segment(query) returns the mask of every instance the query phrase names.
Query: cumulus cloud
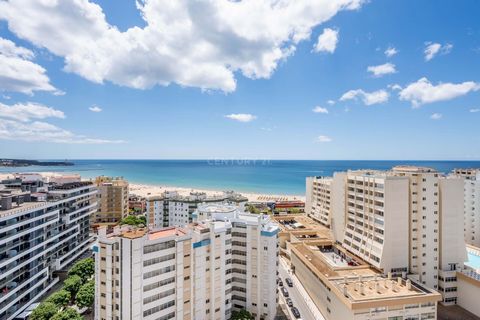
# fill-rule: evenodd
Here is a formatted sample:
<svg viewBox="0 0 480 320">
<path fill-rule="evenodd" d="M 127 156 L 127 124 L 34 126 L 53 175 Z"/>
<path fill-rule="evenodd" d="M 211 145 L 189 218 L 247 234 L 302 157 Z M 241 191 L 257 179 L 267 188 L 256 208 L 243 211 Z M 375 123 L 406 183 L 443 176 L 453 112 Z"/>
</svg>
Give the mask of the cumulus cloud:
<svg viewBox="0 0 480 320">
<path fill-rule="evenodd" d="M 444 116 L 440 113 L 434 113 L 429 117 L 433 120 L 439 120 Z"/>
<path fill-rule="evenodd" d="M 126 142 L 122 140 L 112 140 L 91 138 L 81 135 L 75 134 L 68 130 L 63 129 L 55 125 L 42 121 L 38 121 L 35 119 L 56 118 L 62 119 L 66 117 L 62 111 L 42 105 L 34 103 L 19 103 L 11 105 L 0 104 L 0 139 L 7 140 L 32 141 L 38 141 L 58 143 L 83 144 L 96 144 L 119 143 Z"/>
<path fill-rule="evenodd" d="M 425 61 L 429 61 L 434 58 L 437 54 L 447 54 L 452 50 L 453 46 L 453 45 L 448 43 L 444 45 L 443 45 L 439 43 L 435 43 L 427 42 L 424 51 Z"/>
<path fill-rule="evenodd" d="M 317 137 L 316 141 L 319 142 L 324 143 L 334 141 L 329 136 L 323 135 L 321 135 Z"/>
<path fill-rule="evenodd" d="M 15 104 L 10 106 L 0 103 L 0 117 L 9 118 L 17 120 L 22 122 L 26 122 L 32 119 L 41 119 L 54 117 L 55 118 L 65 118 L 64 112 L 40 104 L 28 102 L 24 104 L 20 103 Z"/>
<path fill-rule="evenodd" d="M 320 113 L 327 114 L 329 113 L 328 109 L 324 108 L 320 106 L 317 106 L 311 110 L 315 113 Z"/>
<path fill-rule="evenodd" d="M 333 100 L 329 100 L 326 102 L 330 105 L 334 105 L 335 103 L 335 101 Z"/>
<path fill-rule="evenodd" d="M 473 108 L 468 111 L 471 113 L 475 113 L 480 112 L 480 108 Z"/>
<path fill-rule="evenodd" d="M 99 107 L 95 105 L 94 105 L 90 107 L 89 108 L 90 111 L 95 112 L 97 113 L 102 111 L 102 108 Z"/>
<path fill-rule="evenodd" d="M 437 85 L 433 85 L 425 76 L 417 81 L 409 84 L 399 92 L 399 96 L 400 100 L 408 101 L 415 107 L 419 107 L 420 105 L 442 101 L 450 100 L 460 96 L 466 95 L 470 92 L 480 90 L 480 84 L 472 81 L 468 81 L 456 84 L 454 83 L 440 83 Z"/>
<path fill-rule="evenodd" d="M 233 120 L 241 122 L 250 122 L 256 119 L 257 118 L 255 115 L 249 114 L 228 114 L 230 115 L 225 115 L 225 117 L 230 119 Z"/>
<path fill-rule="evenodd" d="M 387 48 L 384 52 L 384 53 L 387 57 L 391 57 L 397 54 L 398 52 L 396 48 L 394 47 L 391 47 Z"/>
<path fill-rule="evenodd" d="M 329 1 L 303 0 L 278 1 L 274 0 L 256 1 L 232 1 L 216 0 L 200 1 L 178 0 L 137 0 L 137 6 L 146 26 L 134 26 L 123 32 L 109 23 L 102 9 L 98 4 L 85 0 L 42 1 L 34 0 L 0 1 L 0 19 L 7 20 L 9 29 L 19 37 L 30 41 L 37 46 L 48 49 L 51 53 L 64 58 L 66 71 L 75 73 L 91 81 L 98 83 L 109 81 L 119 85 L 142 89 L 174 83 L 183 86 L 222 90 L 226 92 L 234 91 L 236 87 L 236 72 L 252 79 L 270 77 L 280 62 L 293 54 L 298 43 L 309 38 L 313 28 L 330 19 L 340 11 L 359 9 L 365 0 L 333 0 Z"/>
<path fill-rule="evenodd" d="M 374 66 L 369 66 L 367 69 L 367 71 L 372 73 L 374 77 L 381 77 L 384 75 L 395 73 L 397 72 L 396 69 L 395 65 L 391 63 L 385 63 L 385 64 Z"/>
<path fill-rule="evenodd" d="M 6 91 L 17 92 L 32 95 L 34 91 L 48 91 L 58 95 L 62 92 L 52 86 L 44 68 L 32 61 L 35 57 L 32 51 L 23 47 L 19 47 L 12 41 L 0 37 L 0 91 Z M 1 8 L 2 3 L 0 3 L 0 12 Z"/>
<path fill-rule="evenodd" d="M 345 93 L 341 96 L 340 101 L 355 100 L 359 98 L 363 101 L 364 104 L 368 106 L 371 105 L 383 103 L 388 101 L 389 97 L 389 93 L 383 89 L 372 92 L 366 92 L 360 88 L 355 90 L 351 90 Z"/>
<path fill-rule="evenodd" d="M 325 52 L 332 53 L 335 51 L 338 41 L 338 30 L 331 29 L 326 27 L 323 31 L 323 33 L 319 35 L 317 42 L 314 47 L 314 51 L 317 52 Z"/>
</svg>

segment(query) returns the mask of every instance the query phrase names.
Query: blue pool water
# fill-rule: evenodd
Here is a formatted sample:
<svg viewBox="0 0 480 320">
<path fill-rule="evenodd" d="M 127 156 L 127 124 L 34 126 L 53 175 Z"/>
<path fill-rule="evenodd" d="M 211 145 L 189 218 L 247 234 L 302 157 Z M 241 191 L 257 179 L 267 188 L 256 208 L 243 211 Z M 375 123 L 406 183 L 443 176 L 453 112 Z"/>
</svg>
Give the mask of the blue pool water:
<svg viewBox="0 0 480 320">
<path fill-rule="evenodd" d="M 467 265 L 472 268 L 476 269 L 480 269 L 480 256 L 476 255 L 472 253 L 468 252 L 468 262 L 464 263 Z"/>
<path fill-rule="evenodd" d="M 309 176 L 331 176 L 334 172 L 359 169 L 377 169 L 382 170 L 389 169 L 393 166 L 402 164 L 432 167 L 441 172 L 447 173 L 456 168 L 480 167 L 480 161 L 363 161 L 313 160 L 247 160 L 243 159 L 211 160 L 70 160 L 76 165 L 65 167 L 40 167 L 0 168 L 0 172 L 28 172 L 37 171 L 76 172 L 88 179 L 99 175 L 116 176 L 122 176 L 134 183 L 199 188 L 215 190 L 235 190 L 241 192 L 255 192 L 259 193 L 305 195 L 305 178 Z"/>
</svg>

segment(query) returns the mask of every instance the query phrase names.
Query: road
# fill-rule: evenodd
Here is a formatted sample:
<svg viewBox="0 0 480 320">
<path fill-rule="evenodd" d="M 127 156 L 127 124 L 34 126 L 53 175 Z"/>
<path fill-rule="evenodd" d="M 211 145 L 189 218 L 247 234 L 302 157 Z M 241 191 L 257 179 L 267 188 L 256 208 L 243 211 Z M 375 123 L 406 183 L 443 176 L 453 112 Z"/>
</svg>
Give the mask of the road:
<svg viewBox="0 0 480 320">
<path fill-rule="evenodd" d="M 289 296 L 292 300 L 294 306 L 299 310 L 302 320 L 325 320 L 325 319 L 308 295 L 305 290 L 296 277 L 291 275 L 287 264 L 282 257 L 280 258 L 279 271 L 279 275 L 283 282 L 284 286 L 289 292 Z M 280 303 L 286 304 L 285 298 L 279 288 Z M 293 282 L 293 287 L 288 286 L 285 280 L 287 277 L 291 278 Z M 289 308 L 287 308 L 289 313 L 288 315 L 291 319 L 295 319 Z"/>
</svg>

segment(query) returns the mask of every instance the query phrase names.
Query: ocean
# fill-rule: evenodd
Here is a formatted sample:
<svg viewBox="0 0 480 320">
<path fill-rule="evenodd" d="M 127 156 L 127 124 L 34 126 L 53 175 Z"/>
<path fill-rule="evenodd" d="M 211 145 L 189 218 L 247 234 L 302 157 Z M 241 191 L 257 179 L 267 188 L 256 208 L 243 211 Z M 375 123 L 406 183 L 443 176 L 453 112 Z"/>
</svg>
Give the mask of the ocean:
<svg viewBox="0 0 480 320">
<path fill-rule="evenodd" d="M 113 176 L 122 176 L 133 183 L 198 188 L 216 190 L 233 190 L 241 192 L 294 195 L 305 195 L 305 178 L 309 176 L 331 176 L 334 172 L 359 169 L 388 169 L 396 165 L 415 165 L 431 167 L 446 173 L 455 168 L 461 168 L 480 167 L 480 161 L 371 161 L 295 160 L 67 160 L 73 162 L 75 166 L 48 166 L 42 167 L 38 166 L 9 168 L 4 167 L 0 168 L 0 173 L 13 172 L 73 172 L 81 174 L 84 178 L 92 178 L 100 175 Z"/>
</svg>

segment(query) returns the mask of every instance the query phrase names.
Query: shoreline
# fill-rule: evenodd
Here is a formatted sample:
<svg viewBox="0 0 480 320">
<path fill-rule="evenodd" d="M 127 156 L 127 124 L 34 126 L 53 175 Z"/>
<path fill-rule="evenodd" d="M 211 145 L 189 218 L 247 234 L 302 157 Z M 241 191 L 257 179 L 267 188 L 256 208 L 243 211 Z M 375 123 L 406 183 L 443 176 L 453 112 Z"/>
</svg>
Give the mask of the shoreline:
<svg viewBox="0 0 480 320">
<path fill-rule="evenodd" d="M 303 195 L 279 194 L 272 193 L 244 192 L 233 189 L 227 190 L 213 189 L 173 186 L 158 184 L 136 183 L 127 180 L 129 184 L 129 193 L 144 197 L 150 196 L 159 195 L 166 191 L 176 191 L 181 195 L 188 195 L 192 192 L 201 192 L 206 194 L 209 196 L 221 195 L 225 191 L 233 191 L 246 197 L 250 201 L 254 202 L 259 201 L 259 202 L 274 201 L 301 201 L 305 202 L 307 196 Z M 74 172 L 28 172 L 38 174 L 45 178 L 62 176 L 72 174 L 79 174 L 82 180 L 90 180 L 95 178 L 84 178 L 80 173 Z M 4 179 L 17 172 L 4 173 L 6 172 L 0 172 L 0 179 Z"/>
<path fill-rule="evenodd" d="M 193 188 L 158 185 L 135 183 L 129 183 L 129 192 L 132 194 L 138 195 L 143 197 L 159 195 L 166 191 L 177 191 L 181 195 L 188 195 L 192 192 L 201 192 L 206 194 L 209 196 L 221 195 L 225 191 L 231 191 L 229 190 L 215 190 L 199 188 Z M 246 197 L 250 201 L 290 201 L 297 200 L 305 202 L 306 197 L 303 195 L 287 195 L 277 194 L 259 193 L 243 192 L 232 190 Z"/>
</svg>

